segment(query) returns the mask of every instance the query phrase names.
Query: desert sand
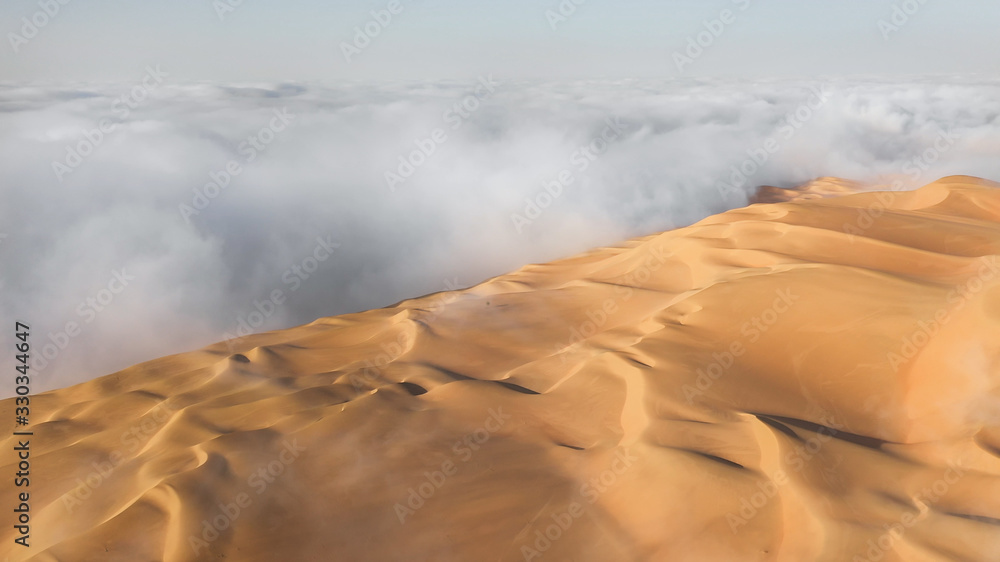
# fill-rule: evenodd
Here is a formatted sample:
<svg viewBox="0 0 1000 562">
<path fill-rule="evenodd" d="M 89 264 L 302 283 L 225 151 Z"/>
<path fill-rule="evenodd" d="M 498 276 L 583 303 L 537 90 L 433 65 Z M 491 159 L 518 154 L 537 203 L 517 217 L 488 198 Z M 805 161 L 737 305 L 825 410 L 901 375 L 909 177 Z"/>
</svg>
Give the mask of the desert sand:
<svg viewBox="0 0 1000 562">
<path fill-rule="evenodd" d="M 2 524 L 0 558 L 42 561 L 638 561 L 701 562 L 724 561 L 1000 561 L 1000 185 L 969 177 L 949 177 L 912 192 L 859 192 L 860 185 L 827 177 L 795 190 L 763 189 L 758 204 L 710 217 L 694 225 L 503 275 L 472 288 L 409 300 L 387 308 L 335 317 L 148 362 L 89 382 L 33 397 L 31 548 L 15 545 L 11 523 Z M 12 437 L 6 438 L 0 493 L 8 507 L 14 503 Z M 0 417 L 13 428 L 13 400 L 4 400 Z"/>
</svg>

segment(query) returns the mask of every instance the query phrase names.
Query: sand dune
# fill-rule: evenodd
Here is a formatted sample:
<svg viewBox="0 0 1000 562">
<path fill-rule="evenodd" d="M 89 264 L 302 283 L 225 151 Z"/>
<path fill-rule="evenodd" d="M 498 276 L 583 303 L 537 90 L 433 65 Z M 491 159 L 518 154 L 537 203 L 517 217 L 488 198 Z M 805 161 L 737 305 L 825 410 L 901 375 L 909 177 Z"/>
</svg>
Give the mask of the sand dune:
<svg viewBox="0 0 1000 562">
<path fill-rule="evenodd" d="M 348 560 L 573 561 L 1000 561 L 1000 184 L 954 176 L 912 192 L 854 192 L 859 186 L 828 177 L 790 193 L 765 189 L 760 199 L 788 202 L 754 205 L 708 218 L 698 224 L 501 276 L 467 290 L 433 295 L 148 362 L 91 382 L 33 397 L 31 549 L 15 546 L 12 525 L 2 525 L 2 557 L 43 561 Z M 6 476 L 0 488 L 9 505 L 17 490 Z M 0 419 L 13 420 L 13 401 L 0 405 Z"/>
</svg>

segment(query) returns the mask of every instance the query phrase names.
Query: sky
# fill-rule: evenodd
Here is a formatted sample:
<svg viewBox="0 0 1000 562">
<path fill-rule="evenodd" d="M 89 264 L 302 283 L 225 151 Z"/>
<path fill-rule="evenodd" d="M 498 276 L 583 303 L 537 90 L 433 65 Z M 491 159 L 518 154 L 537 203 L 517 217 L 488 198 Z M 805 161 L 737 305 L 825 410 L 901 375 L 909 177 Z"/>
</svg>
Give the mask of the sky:
<svg viewBox="0 0 1000 562">
<path fill-rule="evenodd" d="M 722 0 L 712 1 L 568 0 L 535 1 L 399 0 L 386 26 L 373 24 L 373 12 L 387 12 L 390 1 L 248 0 L 174 0 L 167 2 L 113 0 L 50 0 L 59 10 L 27 43 L 12 47 L 10 33 L 23 36 L 24 18 L 30 19 L 42 8 L 34 1 L 6 1 L 0 9 L 0 29 L 7 33 L 8 48 L 0 49 L 0 75 L 6 80 L 56 82 L 71 80 L 129 80 L 151 63 L 172 69 L 175 80 L 419 80 L 471 78 L 489 72 L 509 79 L 566 78 L 664 78 L 684 75 L 759 77 L 861 74 L 888 75 L 948 73 L 990 73 L 1000 66 L 1000 37 L 995 32 L 1000 5 L 982 0 L 837 0 Z M 695 63 L 680 70 L 672 58 L 725 10 L 734 12 Z M 358 55 L 345 58 L 343 45 L 353 43 L 367 23 L 376 34 Z"/>
<path fill-rule="evenodd" d="M 328 2 L 244 0 L 238 7 L 201 0 L 151 1 L 6 2 L 0 10 L 0 174 L 0 316 L 33 326 L 35 391 L 68 386 L 144 361 L 256 332 L 290 327 L 323 317 L 387 306 L 404 299 L 468 286 L 514 269 L 687 224 L 746 203 L 760 185 L 791 187 L 824 175 L 875 183 L 901 180 L 907 190 L 956 173 L 1000 180 L 1000 37 L 994 30 L 1000 6 L 963 1 L 898 3 L 865 1 L 567 2 Z M 12 332 L 0 330 L 0 364 L 14 364 Z M 7 380 L 0 395 L 14 394 Z"/>
</svg>

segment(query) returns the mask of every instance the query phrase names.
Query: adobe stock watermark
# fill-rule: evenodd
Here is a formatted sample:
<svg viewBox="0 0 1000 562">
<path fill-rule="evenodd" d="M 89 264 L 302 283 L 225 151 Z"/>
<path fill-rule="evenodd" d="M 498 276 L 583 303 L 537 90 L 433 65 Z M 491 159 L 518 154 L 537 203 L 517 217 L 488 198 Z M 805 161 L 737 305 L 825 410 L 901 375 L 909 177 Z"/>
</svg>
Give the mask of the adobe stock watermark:
<svg viewBox="0 0 1000 562">
<path fill-rule="evenodd" d="M 512 213 L 510 217 L 517 234 L 523 234 L 525 228 L 533 224 L 577 180 L 576 174 L 585 172 L 600 157 L 608 152 L 613 144 L 620 141 L 628 130 L 619 117 L 613 116 L 605 120 L 606 125 L 602 132 L 585 144 L 575 149 L 569 158 L 570 165 L 557 173 L 553 179 L 543 183 L 543 188 L 533 196 L 525 199 L 525 206 L 522 213 Z"/>
<path fill-rule="evenodd" d="M 466 435 L 452 446 L 453 458 L 449 458 L 442 462 L 438 470 L 424 472 L 424 481 L 417 485 L 408 489 L 408 496 L 404 502 L 398 502 L 394 505 L 393 509 L 401 525 L 405 523 L 407 517 L 412 516 L 426 504 L 447 482 L 451 477 L 458 473 L 460 466 L 459 462 L 464 464 L 470 461 L 474 456 L 492 437 L 495 433 L 499 432 L 512 416 L 503 412 L 502 407 L 488 409 L 489 415 L 478 429 Z"/>
<path fill-rule="evenodd" d="M 51 22 L 57 18 L 62 11 L 62 7 L 67 5 L 73 0 L 38 0 L 37 5 L 41 8 L 29 17 L 23 17 L 21 27 L 17 30 L 21 33 L 13 32 L 8 32 L 8 39 L 14 54 L 18 54 L 22 48 L 38 36 Z"/>
<path fill-rule="evenodd" d="M 732 342 L 721 352 L 716 351 L 712 353 L 712 362 L 703 369 L 699 367 L 696 371 L 697 375 L 694 385 L 684 384 L 682 388 L 687 404 L 693 404 L 695 397 L 700 397 L 707 391 L 732 368 L 738 358 L 743 356 L 751 346 L 778 323 L 782 315 L 788 312 L 801 297 L 794 294 L 790 288 L 775 290 L 775 298 L 770 307 L 743 323 L 740 330 L 743 337 Z"/>
<path fill-rule="evenodd" d="M 131 455 L 137 451 L 171 419 L 176 410 L 172 408 L 165 402 L 161 402 L 137 422 L 132 425 L 120 435 L 121 448 L 117 448 L 107 455 L 107 460 L 91 462 L 92 471 L 83 478 L 76 478 L 77 486 L 62 496 L 63 504 L 69 514 L 93 496 L 94 491 L 105 483 L 112 475 Z"/>
<path fill-rule="evenodd" d="M 395 17 L 403 13 L 406 7 L 401 0 L 390 0 L 383 9 L 369 11 L 370 19 L 364 23 L 354 28 L 355 33 L 351 42 L 344 41 L 340 43 L 341 52 L 347 64 L 352 64 L 355 58 L 369 48 L 373 42 L 394 21 Z"/>
<path fill-rule="evenodd" d="M 330 259 L 343 244 L 334 241 L 330 235 L 317 237 L 315 246 L 309 255 L 285 269 L 280 276 L 283 286 L 272 289 L 263 300 L 254 300 L 250 311 L 237 316 L 236 323 L 233 329 L 224 333 L 223 337 L 231 353 L 242 339 L 256 331 L 282 307 L 290 296 L 299 290 L 319 269 L 320 265 Z"/>
<path fill-rule="evenodd" d="M 936 480 L 929 486 L 923 488 L 914 496 L 915 510 L 904 512 L 898 521 L 883 525 L 884 532 L 875 539 L 869 539 L 865 545 L 869 547 L 864 554 L 856 554 L 851 558 L 852 562 L 879 562 L 886 554 L 894 549 L 897 542 L 902 540 L 908 530 L 928 517 L 932 506 L 941 501 L 955 484 L 965 477 L 968 467 L 965 466 L 961 458 L 953 462 L 948 461 L 948 468 L 942 477 Z"/>
<path fill-rule="evenodd" d="M 405 330 L 400 332 L 394 341 L 380 343 L 379 347 L 381 351 L 373 358 L 367 358 L 364 365 L 359 372 L 353 373 L 349 376 L 349 380 L 355 392 L 360 393 L 372 388 L 379 380 L 385 368 L 391 363 L 403 355 L 406 351 L 410 349 L 413 342 L 413 335 Z"/>
<path fill-rule="evenodd" d="M 9 237 L 6 233 L 0 233 L 0 245 L 3 245 L 4 240 L 5 240 Z M 2 290 L 5 286 L 5 281 L 4 277 L 0 274 L 0 290 Z"/>
<path fill-rule="evenodd" d="M 576 14 L 579 7 L 587 3 L 589 0 L 560 0 L 556 6 L 547 10 L 544 15 L 552 31 L 556 31 L 559 25 L 566 23 Z"/>
<path fill-rule="evenodd" d="M 654 245 L 648 249 L 648 255 L 641 265 L 611 282 L 614 284 L 614 297 L 609 297 L 586 311 L 585 315 L 587 319 L 570 329 L 568 339 L 564 342 L 555 344 L 554 354 L 559 355 L 562 363 L 566 363 L 569 354 L 580 349 L 586 340 L 595 335 L 620 311 L 620 307 L 631 299 L 635 294 L 638 287 L 649 281 L 656 272 L 660 270 L 672 255 L 660 245 Z"/>
<path fill-rule="evenodd" d="M 52 161 L 51 167 L 58 181 L 62 183 L 66 175 L 71 173 L 80 167 L 122 124 L 114 122 L 109 119 L 101 119 L 96 128 L 82 131 L 83 138 L 75 143 L 65 147 L 66 157 L 61 161 Z M 139 83 L 132 87 L 129 92 L 118 97 L 111 103 L 110 110 L 123 122 L 130 116 L 131 112 L 147 100 L 151 93 L 161 85 L 169 74 L 161 70 L 160 65 L 146 67 L 146 73 Z"/>
<path fill-rule="evenodd" d="M 62 329 L 47 334 L 49 342 L 42 345 L 40 352 L 32 355 L 30 367 L 36 372 L 40 374 L 64 351 L 69 347 L 72 341 L 83 333 L 83 328 L 95 321 L 99 314 L 109 308 L 114 301 L 130 284 L 135 281 L 136 277 L 128 274 L 125 268 L 118 270 L 112 270 L 110 279 L 105 286 L 79 303 L 75 310 L 76 314 L 82 319 L 82 323 L 75 320 L 68 321 Z"/>
<path fill-rule="evenodd" d="M 891 13 L 889 17 L 878 20 L 877 25 L 883 37 L 886 42 L 890 41 L 893 34 L 897 33 L 911 22 L 911 18 L 917 14 L 929 0 L 904 0 L 893 5 Z"/>
<path fill-rule="evenodd" d="M 448 140 L 448 133 L 442 128 L 434 128 L 426 138 L 413 140 L 414 149 L 407 153 L 398 156 L 398 164 L 395 170 L 385 170 L 384 177 L 390 192 L 395 192 L 398 187 L 407 181 L 436 154 L 438 148 Z M 493 74 L 478 78 L 478 82 L 471 93 L 444 110 L 442 118 L 454 132 L 460 129 L 467 120 L 482 107 L 483 103 L 494 94 L 499 83 L 493 79 Z"/>
<path fill-rule="evenodd" d="M 856 236 L 861 236 L 875 225 L 876 220 L 888 211 L 895 202 L 900 192 L 904 191 L 905 183 L 901 178 L 895 178 L 887 191 L 875 192 L 876 201 L 863 208 L 857 210 L 858 215 L 854 223 L 844 223 L 842 231 L 847 234 L 850 242 L 854 242 Z M 908 176 L 912 182 L 918 183 L 934 165 L 957 144 L 959 138 L 952 132 L 941 129 L 935 138 L 933 144 L 918 155 L 905 161 L 902 167 L 902 172 Z"/>
<path fill-rule="evenodd" d="M 830 93 L 824 85 L 812 85 L 808 87 L 811 94 L 809 99 L 784 115 L 779 126 L 770 137 L 746 150 L 747 157 L 740 163 L 731 167 L 728 181 L 723 180 L 716 183 L 716 189 L 725 200 L 731 195 L 740 196 L 745 194 L 745 189 L 751 179 L 769 162 L 772 157 L 783 149 L 784 144 L 790 142 L 798 133 L 828 102 Z"/>
<path fill-rule="evenodd" d="M 628 472 L 639 459 L 633 456 L 627 447 L 622 447 L 616 451 L 610 466 L 582 484 L 578 491 L 581 501 L 573 501 L 563 510 L 550 514 L 551 522 L 544 521 L 540 524 L 546 527 L 536 529 L 528 544 L 522 544 L 520 550 L 525 562 L 542 558 L 545 553 L 568 532 L 575 522 L 585 514 L 587 506 L 596 504 L 603 495 L 616 486 L 622 476 Z"/>
<path fill-rule="evenodd" d="M 243 160 L 233 159 L 229 160 L 222 168 L 208 173 L 210 181 L 202 186 L 191 189 L 193 194 L 190 204 L 182 203 L 178 205 L 179 213 L 186 223 L 191 224 L 191 216 L 197 216 L 202 212 L 232 184 L 233 180 L 241 175 L 244 171 L 244 166 L 254 161 L 267 150 L 270 144 L 274 142 L 280 132 L 284 132 L 297 116 L 289 112 L 287 107 L 272 110 L 273 115 L 268 124 L 246 138 L 237 148 Z"/>
<path fill-rule="evenodd" d="M 679 74 L 684 72 L 685 68 L 693 64 L 706 53 L 725 32 L 728 28 L 737 22 L 739 18 L 739 13 L 728 8 L 722 10 L 717 18 L 703 21 L 703 25 L 705 29 L 692 36 L 688 37 L 685 49 L 673 51 L 672 58 Z M 745 12 L 751 5 L 751 0 L 731 0 L 738 8 L 738 12 Z"/>
<path fill-rule="evenodd" d="M 903 338 L 903 342 L 898 350 L 888 352 L 886 357 L 893 371 L 898 373 L 901 367 L 919 354 L 922 349 L 928 345 L 934 336 L 954 318 L 954 314 L 966 306 L 970 300 L 986 288 L 991 287 L 990 283 L 1000 279 L 1000 256 L 990 255 L 979 259 L 983 262 L 978 268 L 977 274 L 964 283 L 956 286 L 944 297 L 948 305 L 937 310 L 931 319 L 916 321 L 917 326 L 910 334 Z"/>
<path fill-rule="evenodd" d="M 737 534 L 741 528 L 747 525 L 771 500 L 777 496 L 781 488 L 791 482 L 789 473 L 783 468 L 779 468 L 775 473 L 772 479 L 758 481 L 756 485 L 758 489 L 749 496 L 740 498 L 740 508 L 738 512 L 727 512 L 726 519 L 733 534 Z M 837 423 L 831 415 L 827 414 L 822 417 L 819 430 L 802 444 L 796 444 L 783 458 L 785 464 L 791 469 L 792 473 L 800 473 L 812 459 L 818 455 L 826 443 L 833 439 L 839 432 L 844 430 L 847 426 Z"/>
<path fill-rule="evenodd" d="M 295 438 L 290 443 L 287 439 L 282 441 L 282 448 L 276 459 L 257 467 L 246 480 L 246 485 L 255 492 L 254 497 L 246 490 L 237 493 L 230 503 L 217 503 L 216 514 L 202 521 L 200 535 L 189 535 L 188 539 L 189 545 L 196 556 L 224 533 L 232 527 L 236 520 L 252 506 L 255 498 L 264 494 L 267 490 L 307 449 L 298 445 Z"/>
<path fill-rule="evenodd" d="M 212 6 L 220 22 L 224 22 L 227 17 L 245 4 L 247 0 L 213 0 Z"/>
<path fill-rule="evenodd" d="M 380 343 L 381 352 L 374 357 L 365 359 L 364 365 L 359 372 L 352 373 L 349 377 L 350 382 L 355 392 L 363 392 L 377 383 L 386 367 L 405 353 L 413 343 L 411 334 L 405 330 L 400 332 L 394 341 Z M 429 306 L 430 313 L 420 316 L 420 321 L 430 324 L 437 318 L 443 308 L 459 298 L 459 294 L 455 292 L 461 288 L 458 278 L 444 280 L 445 292 L 440 293 L 433 298 Z"/>
</svg>

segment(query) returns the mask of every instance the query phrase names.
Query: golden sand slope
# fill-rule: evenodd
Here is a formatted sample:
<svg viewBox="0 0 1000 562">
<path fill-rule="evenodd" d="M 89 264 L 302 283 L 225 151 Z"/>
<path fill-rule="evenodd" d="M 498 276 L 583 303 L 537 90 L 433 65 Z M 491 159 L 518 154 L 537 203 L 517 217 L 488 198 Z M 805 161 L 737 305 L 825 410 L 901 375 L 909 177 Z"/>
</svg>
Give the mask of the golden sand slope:
<svg viewBox="0 0 1000 562">
<path fill-rule="evenodd" d="M 753 206 L 717 215 L 695 225 L 549 264 L 530 266 L 464 291 L 432 295 L 378 310 L 319 320 L 311 324 L 149 362 L 93 381 L 33 398 L 31 550 L 13 545 L 14 529 L 4 523 L 0 556 L 45 561 L 517 561 L 521 560 L 628 561 L 998 561 L 1000 552 L 1000 185 L 956 176 L 908 193 L 871 193 Z M 11 506 L 15 487 L 5 475 L 0 493 Z M 13 420 L 12 400 L 2 402 L 0 419 Z"/>
<path fill-rule="evenodd" d="M 868 186 L 862 183 L 835 178 L 823 177 L 793 188 L 781 188 L 773 186 L 761 186 L 751 200 L 751 204 L 762 203 L 774 203 L 839 196 L 857 193 L 865 191 L 875 191 L 878 186 Z M 881 186 L 888 190 L 890 186 Z"/>
</svg>

